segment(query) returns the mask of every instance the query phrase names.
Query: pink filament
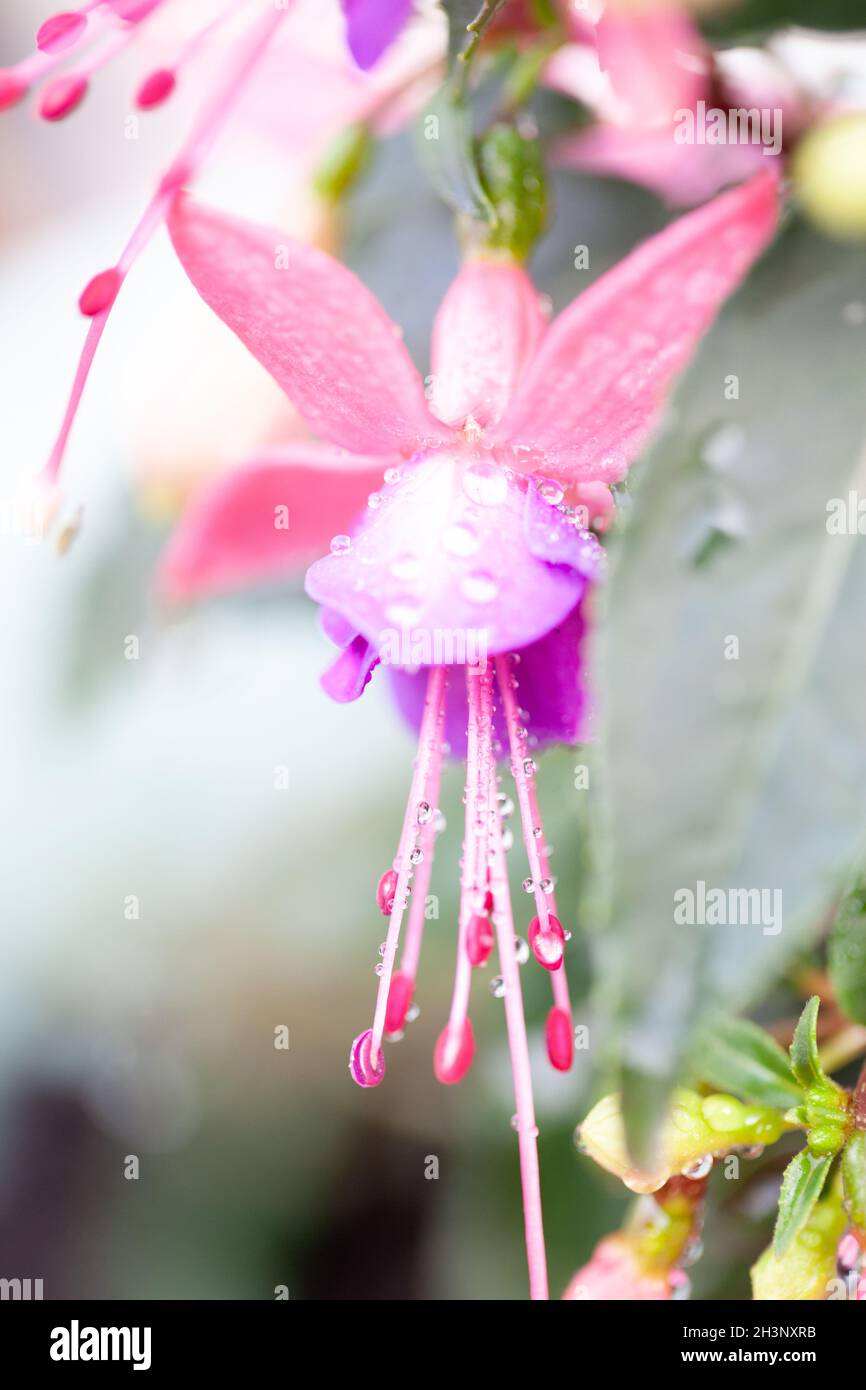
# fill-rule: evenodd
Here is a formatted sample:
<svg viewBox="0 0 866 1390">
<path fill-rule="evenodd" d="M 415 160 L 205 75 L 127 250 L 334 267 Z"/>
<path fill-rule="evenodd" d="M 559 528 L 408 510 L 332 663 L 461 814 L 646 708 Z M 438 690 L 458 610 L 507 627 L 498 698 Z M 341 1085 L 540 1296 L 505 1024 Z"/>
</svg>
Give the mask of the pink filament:
<svg viewBox="0 0 866 1390">
<path fill-rule="evenodd" d="M 525 772 L 524 763 L 529 756 L 526 734 L 521 725 L 515 692 L 514 678 L 508 669 L 508 657 L 496 656 L 497 673 L 508 734 L 512 768 L 517 794 L 524 841 L 530 873 L 534 886 L 536 909 L 542 932 L 546 930 L 550 916 L 558 916 L 555 892 L 545 893 L 540 886 L 541 882 L 550 878 L 550 869 L 534 778 Z M 555 1004 L 571 1022 L 571 1006 L 565 964 L 551 974 L 552 988 Z M 538 838 L 531 833 L 537 827 L 543 831 Z"/>
<path fill-rule="evenodd" d="M 492 735 L 492 672 L 486 667 L 478 674 L 466 667 L 468 722 L 464 833 L 457 955 L 454 986 L 447 1028 L 454 1039 L 462 1038 L 468 1013 L 472 967 L 467 945 L 467 934 L 472 916 L 482 910 L 487 889 L 487 853 L 489 777 L 493 762 L 491 741 Z"/>
<path fill-rule="evenodd" d="M 119 275 L 123 278 L 162 220 L 178 187 L 196 173 L 207 156 L 234 104 L 288 10 L 268 8 L 259 22 L 251 29 L 249 39 L 238 58 L 230 62 L 224 81 L 201 112 L 186 142 L 166 174 L 135 228 L 117 264 Z M 100 341 L 114 300 L 92 320 L 77 367 L 70 396 L 59 433 L 43 471 L 48 481 L 54 481 L 59 473 L 68 440 Z"/>
<path fill-rule="evenodd" d="M 169 65 L 151 72 L 140 85 L 135 100 L 139 109 L 150 110 L 160 105 L 169 98 L 175 89 L 181 71 L 209 41 L 212 36 L 247 0 L 230 0 L 224 9 L 185 42 Z"/>
<path fill-rule="evenodd" d="M 491 817 L 491 886 L 494 896 L 494 924 L 496 929 L 500 969 L 504 987 L 504 1001 L 515 1098 L 526 1241 L 531 1299 L 546 1300 L 549 1296 L 541 1200 L 537 1139 L 538 1131 L 535 1118 L 531 1072 L 523 1007 L 520 973 L 515 947 L 515 932 L 501 822 L 495 795 L 496 788 L 495 771 L 491 771 L 490 791 L 493 810 Z"/>
<path fill-rule="evenodd" d="M 436 834 L 435 811 L 438 805 L 443 757 L 442 742 L 440 738 L 434 747 L 431 761 L 428 786 L 425 795 L 434 813 L 422 829 L 420 844 L 423 857 L 416 871 L 406 933 L 399 971 L 414 983 L 418 967 L 425 923 L 425 906 L 431 878 L 434 859 Z"/>
<path fill-rule="evenodd" d="M 413 866 L 411 860 L 412 851 L 417 847 L 425 821 L 418 821 L 418 807 L 426 800 L 431 820 L 435 810 L 428 796 L 431 770 L 437 756 L 441 757 L 442 725 L 444 716 L 446 672 L 444 667 L 432 667 L 430 672 L 419 738 L 419 745 L 395 867 L 399 875 L 386 940 L 372 1029 L 370 1060 L 373 1069 L 377 1067 L 385 1024 L 390 986 Z"/>
</svg>

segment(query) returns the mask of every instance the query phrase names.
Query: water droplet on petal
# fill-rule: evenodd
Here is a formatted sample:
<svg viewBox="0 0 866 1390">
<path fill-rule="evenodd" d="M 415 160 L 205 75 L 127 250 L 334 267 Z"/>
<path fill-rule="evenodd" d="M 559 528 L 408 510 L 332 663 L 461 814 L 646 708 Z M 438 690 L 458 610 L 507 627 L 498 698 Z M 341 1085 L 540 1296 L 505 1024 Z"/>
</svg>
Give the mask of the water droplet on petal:
<svg viewBox="0 0 866 1390">
<path fill-rule="evenodd" d="M 462 482 L 463 490 L 470 500 L 481 506 L 491 507 L 500 505 L 505 501 L 508 491 L 508 482 L 501 468 L 494 462 L 487 460 L 480 460 L 471 464 L 464 473 Z"/>
<path fill-rule="evenodd" d="M 707 1176 L 710 1172 L 713 1166 L 713 1155 L 710 1154 L 689 1165 L 681 1170 L 683 1176 L 693 1180 L 700 1180 Z"/>
<path fill-rule="evenodd" d="M 564 495 L 564 491 L 561 485 L 557 481 L 544 479 L 539 482 L 537 486 L 537 490 L 540 497 L 551 505 L 557 506 L 562 502 Z"/>
<path fill-rule="evenodd" d="M 445 530 L 442 541 L 443 547 L 449 554 L 463 558 L 471 556 L 478 550 L 480 542 L 477 532 L 468 524 L 461 522 L 455 522 Z"/>
<path fill-rule="evenodd" d="M 418 824 L 425 824 L 431 819 L 432 811 L 430 803 L 426 800 L 422 800 L 417 804 L 416 811 L 416 819 Z"/>
<path fill-rule="evenodd" d="M 330 550 L 332 554 L 347 554 L 351 549 L 352 543 L 350 535 L 341 534 L 333 537 L 330 542 Z"/>
<path fill-rule="evenodd" d="M 474 571 L 463 576 L 460 582 L 460 588 L 463 595 L 470 603 L 489 603 L 494 601 L 499 593 L 499 583 L 493 575 L 485 571 Z"/>
</svg>

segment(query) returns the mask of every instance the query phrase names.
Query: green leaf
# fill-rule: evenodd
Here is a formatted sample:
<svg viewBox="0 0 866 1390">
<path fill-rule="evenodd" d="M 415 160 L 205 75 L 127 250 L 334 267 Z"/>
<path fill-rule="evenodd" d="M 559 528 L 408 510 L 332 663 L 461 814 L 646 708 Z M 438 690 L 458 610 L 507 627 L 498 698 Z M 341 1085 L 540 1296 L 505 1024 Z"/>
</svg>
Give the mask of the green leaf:
<svg viewBox="0 0 866 1390">
<path fill-rule="evenodd" d="M 795 25 L 822 30 L 840 31 L 861 29 L 863 25 L 862 0 L 743 0 L 743 3 L 720 7 L 713 12 L 699 17 L 702 29 L 711 39 L 728 42 L 757 38 L 775 30 Z"/>
<path fill-rule="evenodd" d="M 859 860 L 866 818 L 866 644 L 851 640 L 866 610 L 866 551 L 858 534 L 828 534 L 828 502 L 859 487 L 866 422 L 866 334 L 845 308 L 863 298 L 863 251 L 835 245 L 796 221 L 789 226 L 706 337 L 650 454 L 635 467 L 626 523 L 610 543 L 611 571 L 597 628 L 595 682 L 601 719 L 594 822 L 597 875 L 585 910 L 596 912 L 599 1003 L 611 1019 L 610 1038 L 622 1067 L 670 1085 L 681 1066 L 688 1039 L 711 1011 L 742 1012 L 817 933 L 828 904 Z M 781 918 L 761 925 L 678 925 L 674 918 L 675 895 L 703 883 L 726 891 L 763 890 Z M 664 1102 L 638 1124 L 628 1105 L 625 1122 L 636 1158 Z M 723 530 L 729 539 L 696 565 L 712 530 Z M 723 388 L 730 373 L 739 379 L 739 399 L 727 401 Z"/>
<path fill-rule="evenodd" d="M 782 1256 L 792 1241 L 808 1220 L 824 1186 L 833 1160 L 830 1156 L 817 1158 L 804 1148 L 794 1157 L 785 1170 L 779 1196 L 779 1206 L 773 1241 L 773 1251 L 777 1258 Z"/>
<path fill-rule="evenodd" d="M 748 1020 L 729 1017 L 721 1019 L 699 1035 L 689 1053 L 689 1061 L 699 1077 L 718 1088 L 759 1104 L 786 1110 L 797 1106 L 802 1099 L 802 1091 L 792 1071 L 787 1055 L 778 1043 L 762 1028 Z"/>
<path fill-rule="evenodd" d="M 812 996 L 805 1006 L 798 1021 L 790 1049 L 791 1066 L 795 1076 L 805 1090 L 824 1085 L 828 1081 L 819 1060 L 817 1038 L 817 1018 L 820 1005 L 819 996 Z"/>
<path fill-rule="evenodd" d="M 487 220 L 493 218 L 493 210 L 482 185 L 476 161 L 471 110 L 458 95 L 450 82 L 446 82 L 433 97 L 416 122 L 417 145 L 421 161 L 431 182 L 441 198 L 455 211 Z"/>
<path fill-rule="evenodd" d="M 866 1024 L 866 878 L 860 877 L 840 903 L 829 942 L 829 963 L 831 980 L 841 1009 L 853 1021 Z"/>
<path fill-rule="evenodd" d="M 866 1233 L 866 1131 L 859 1130 L 855 1132 L 849 1140 L 842 1154 L 841 1167 L 846 1205 L 851 1222 L 862 1233 Z"/>
</svg>

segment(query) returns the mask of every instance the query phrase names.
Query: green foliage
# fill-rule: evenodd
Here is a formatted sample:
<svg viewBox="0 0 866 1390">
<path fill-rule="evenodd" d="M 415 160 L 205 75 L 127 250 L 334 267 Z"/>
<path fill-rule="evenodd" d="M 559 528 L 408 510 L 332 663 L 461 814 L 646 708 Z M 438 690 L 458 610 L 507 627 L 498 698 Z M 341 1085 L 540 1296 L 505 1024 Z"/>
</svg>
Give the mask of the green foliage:
<svg viewBox="0 0 866 1390">
<path fill-rule="evenodd" d="M 817 1157 L 804 1148 L 791 1160 L 784 1173 L 779 1198 L 779 1206 L 773 1241 L 773 1252 L 777 1258 L 782 1256 L 809 1219 L 826 1182 L 833 1159 L 829 1156 Z"/>
<path fill-rule="evenodd" d="M 689 1062 L 698 1076 L 714 1086 L 760 1104 L 784 1109 L 798 1104 L 802 1097 L 802 1092 L 785 1052 L 766 1031 L 748 1020 L 724 1016 L 698 1035 L 689 1055 Z"/>
<path fill-rule="evenodd" d="M 829 964 L 831 980 L 841 1009 L 853 1021 L 866 1024 L 866 880 L 859 878 L 840 903 L 834 923 L 829 944 Z"/>
</svg>

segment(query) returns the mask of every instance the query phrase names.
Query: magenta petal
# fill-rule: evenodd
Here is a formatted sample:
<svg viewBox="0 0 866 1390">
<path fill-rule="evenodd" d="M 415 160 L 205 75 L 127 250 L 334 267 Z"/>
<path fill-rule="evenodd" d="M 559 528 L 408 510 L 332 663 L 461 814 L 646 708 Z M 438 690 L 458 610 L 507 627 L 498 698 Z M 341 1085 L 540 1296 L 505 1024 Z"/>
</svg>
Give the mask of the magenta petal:
<svg viewBox="0 0 866 1390">
<path fill-rule="evenodd" d="M 348 703 L 358 699 L 368 684 L 379 658 L 374 648 L 363 637 L 357 636 L 341 653 L 321 677 L 322 688 L 337 703 Z"/>
<path fill-rule="evenodd" d="M 529 551 L 538 558 L 554 564 L 565 564 L 590 579 L 598 580 L 605 568 L 605 552 L 600 542 L 592 532 L 576 526 L 567 514 L 541 496 L 537 481 L 531 480 L 526 494 L 524 517 L 524 535 Z"/>
<path fill-rule="evenodd" d="M 520 705 L 528 714 L 526 726 L 537 747 L 554 742 L 575 743 L 585 734 L 588 702 L 581 671 L 582 642 L 587 626 L 579 603 L 558 627 L 521 651 L 518 672 Z M 446 700 L 444 736 L 454 757 L 463 758 L 466 752 L 467 707 L 464 670 L 455 670 L 452 674 Z M 427 682 L 425 672 L 412 673 L 392 668 L 390 675 L 398 707 L 412 728 L 417 729 L 420 724 Z M 503 746 L 507 746 L 507 737 L 501 714 L 497 714 L 494 725 L 495 735 Z"/>
<path fill-rule="evenodd" d="M 320 558 L 308 571 L 305 588 L 312 599 L 339 613 L 374 645 L 385 663 L 406 666 L 471 663 L 480 655 L 518 649 L 536 640 L 565 618 L 583 593 L 586 576 L 561 564 L 550 564 L 533 556 L 524 537 L 525 486 L 511 479 L 486 455 L 474 456 L 456 449 L 433 453 L 418 463 L 404 467 L 402 479 L 383 491 L 379 506 L 368 511 L 356 530 L 350 550 Z"/>
<path fill-rule="evenodd" d="M 396 38 L 407 21 L 413 9 L 413 0 L 342 0 L 347 26 L 347 41 L 351 54 L 359 68 L 367 70 L 373 66 Z"/>
</svg>

